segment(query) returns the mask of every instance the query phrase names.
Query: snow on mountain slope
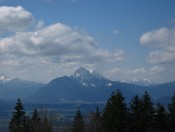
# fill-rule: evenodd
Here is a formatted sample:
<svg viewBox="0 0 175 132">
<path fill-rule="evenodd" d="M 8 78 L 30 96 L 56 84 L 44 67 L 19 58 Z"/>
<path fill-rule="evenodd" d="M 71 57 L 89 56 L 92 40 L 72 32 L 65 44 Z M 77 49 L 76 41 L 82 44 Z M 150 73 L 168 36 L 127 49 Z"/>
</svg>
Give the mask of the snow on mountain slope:
<svg viewBox="0 0 175 132">
<path fill-rule="evenodd" d="M 3 74 L 0 74 L 0 83 L 6 83 L 12 80 L 13 79 L 15 78 L 11 77 L 8 77 Z"/>
<path fill-rule="evenodd" d="M 134 79 L 132 80 L 122 80 L 121 82 L 129 83 L 132 84 L 144 86 L 152 86 L 157 84 L 152 81 L 148 79 Z"/>
<path fill-rule="evenodd" d="M 107 80 L 104 76 L 103 78 L 103 75 L 100 74 L 93 70 L 88 70 L 82 67 L 78 68 L 80 69 L 77 69 L 71 77 L 76 80 L 80 81 L 82 85 L 83 84 L 84 86 L 88 86 L 90 85 L 94 87 L 96 86 L 98 82 L 104 80 L 104 81 Z"/>
</svg>

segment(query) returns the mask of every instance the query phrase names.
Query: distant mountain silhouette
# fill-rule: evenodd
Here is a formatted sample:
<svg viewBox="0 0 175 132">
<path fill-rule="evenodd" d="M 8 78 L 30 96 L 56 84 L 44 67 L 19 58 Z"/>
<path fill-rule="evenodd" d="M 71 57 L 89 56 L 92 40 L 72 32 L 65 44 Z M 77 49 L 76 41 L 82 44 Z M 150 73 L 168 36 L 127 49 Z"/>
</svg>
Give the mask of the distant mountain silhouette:
<svg viewBox="0 0 175 132">
<path fill-rule="evenodd" d="M 84 68 L 80 67 L 79 69 L 75 71 L 73 75 L 69 77 L 67 76 L 57 78 L 53 80 L 45 86 L 37 91 L 30 99 L 29 97 L 28 101 L 33 102 L 48 103 L 69 102 L 105 102 L 109 97 L 114 90 L 119 89 L 121 90 L 127 101 L 128 100 L 129 101 L 135 94 L 139 94 L 139 95 L 143 94 L 147 87 L 143 86 L 136 85 L 123 82 L 115 81 L 111 81 L 94 71 L 90 71 Z"/>
<path fill-rule="evenodd" d="M 170 99 L 173 95 L 175 92 L 175 81 L 173 82 L 172 82 L 161 84 L 156 85 L 149 88 L 147 88 L 147 91 L 151 94 L 152 98 L 159 101 L 159 99 L 161 103 L 163 100 L 162 101 L 163 97 L 165 100 L 165 98 L 170 100 Z"/>
<path fill-rule="evenodd" d="M 40 83 L 33 82 L 31 81 L 21 80 L 17 78 L 5 79 L 3 77 L 0 77 L 4 79 L 2 79 L 0 81 L 0 99 L 8 101 L 12 101 L 17 99 L 18 98 L 24 99 L 25 98 L 30 96 L 35 93 L 38 89 L 44 86 L 44 84 Z"/>
<path fill-rule="evenodd" d="M 43 84 L 29 81 L 22 80 L 15 78 L 10 79 L 5 77 L 6 76 L 1 76 L 0 83 L 0 100 L 8 101 L 12 101 L 20 98 L 24 99 L 24 101 L 32 103 L 54 103 L 85 102 L 105 102 L 109 98 L 113 91 L 119 89 L 123 94 L 125 98 L 126 102 L 130 102 L 130 99 L 136 94 L 141 96 L 147 90 L 151 96 L 154 101 L 158 101 L 167 104 L 170 100 L 172 96 L 175 92 L 175 82 L 171 82 L 157 85 L 147 85 L 149 86 L 138 85 L 131 83 L 116 81 L 112 81 L 104 77 L 100 74 L 95 71 L 91 71 L 81 67 L 76 70 L 72 76 L 65 76 L 56 78 L 51 81 L 47 84 Z"/>
</svg>

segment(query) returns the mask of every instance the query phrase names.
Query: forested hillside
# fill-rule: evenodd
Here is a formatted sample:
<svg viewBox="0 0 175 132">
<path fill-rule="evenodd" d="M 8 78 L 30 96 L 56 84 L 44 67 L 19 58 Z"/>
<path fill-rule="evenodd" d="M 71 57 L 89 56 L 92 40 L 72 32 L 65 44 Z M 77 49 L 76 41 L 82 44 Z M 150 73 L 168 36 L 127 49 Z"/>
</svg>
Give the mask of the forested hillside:
<svg viewBox="0 0 175 132">
<path fill-rule="evenodd" d="M 32 115 L 28 117 L 24 109 L 22 103 L 19 98 L 18 100 L 14 109 L 15 109 L 12 115 L 11 119 L 9 123 L 9 130 L 12 132 L 30 132 L 37 131 L 54 132 L 58 131 L 62 132 L 174 132 L 175 128 L 174 123 L 175 125 L 175 94 L 173 95 L 170 103 L 166 107 L 159 103 L 154 104 L 151 97 L 147 91 L 141 96 L 136 95 L 132 97 L 128 106 L 126 103 L 125 98 L 120 90 L 115 90 L 111 95 L 107 101 L 104 107 L 100 112 L 98 105 L 94 112 L 90 112 L 84 116 L 79 108 L 75 112 L 74 118 L 65 119 L 57 118 L 55 115 L 49 114 L 45 111 L 34 109 Z M 60 123 L 60 120 L 64 120 L 64 122 Z"/>
</svg>

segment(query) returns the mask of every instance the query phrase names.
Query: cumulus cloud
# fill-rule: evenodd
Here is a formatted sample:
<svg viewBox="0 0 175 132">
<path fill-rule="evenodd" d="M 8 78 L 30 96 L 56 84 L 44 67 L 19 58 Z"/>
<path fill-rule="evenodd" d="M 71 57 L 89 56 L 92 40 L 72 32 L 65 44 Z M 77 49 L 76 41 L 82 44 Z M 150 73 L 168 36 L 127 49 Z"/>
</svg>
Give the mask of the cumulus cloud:
<svg viewBox="0 0 175 132">
<path fill-rule="evenodd" d="M 33 24 L 34 20 L 34 18 L 30 12 L 26 11 L 23 7 L 19 6 L 15 7 L 4 6 L 0 6 L 0 32 L 4 32 L 8 31 L 10 32 L 21 31 L 27 28 Z"/>
<path fill-rule="evenodd" d="M 161 29 L 151 31 L 143 34 L 140 39 L 141 44 L 144 45 L 148 45 L 152 47 L 154 49 L 150 53 L 147 60 L 148 60 L 149 63 L 162 64 L 167 64 L 174 63 L 175 61 L 175 28 L 170 29 L 166 28 L 159 28 Z"/>
<path fill-rule="evenodd" d="M 175 61 L 175 52 L 170 51 L 166 50 L 154 50 L 156 51 L 152 51 L 149 55 L 148 59 L 146 60 L 150 63 L 163 64 L 171 64 L 172 62 L 172 65 Z"/>
<path fill-rule="evenodd" d="M 175 66 L 175 28 L 164 28 L 166 27 L 150 31 L 143 34 L 140 38 L 140 43 L 145 46 L 149 46 L 151 50 L 148 55 L 146 59 L 147 62 L 154 65 L 153 67 L 149 69 L 149 75 L 156 77 L 154 78 L 159 78 L 160 81 L 161 79 L 163 83 L 166 79 L 168 81 L 172 81 L 175 79 L 174 74 L 175 74 L 175 70 L 173 70 Z M 156 75 L 158 76 L 155 76 Z"/>
<path fill-rule="evenodd" d="M 23 32 L 17 33 L 12 37 L 1 39 L 0 43 L 1 51 L 5 53 L 13 54 L 14 55 L 35 56 L 43 56 L 47 57 L 53 61 L 57 62 L 84 61 L 84 62 L 93 63 L 107 61 L 111 62 L 112 61 L 118 61 L 122 60 L 124 52 L 120 50 L 116 50 L 116 51 L 112 53 L 96 46 L 94 39 L 90 36 L 81 34 L 75 30 L 74 30 L 70 27 L 60 23 L 57 23 L 44 28 L 35 32 Z"/>
<path fill-rule="evenodd" d="M 11 35 L 0 38 L 0 65 L 1 67 L 0 72 L 6 71 L 6 73 L 12 75 L 14 72 L 14 76 L 19 76 L 26 79 L 31 80 L 35 80 L 41 78 L 41 74 L 46 74 L 42 81 L 47 81 L 56 77 L 69 74 L 78 67 L 82 66 L 87 68 L 111 63 L 115 63 L 120 61 L 124 59 L 124 52 L 121 50 L 115 49 L 117 50 L 110 51 L 99 47 L 93 37 L 84 32 L 61 23 L 57 23 L 47 26 L 44 25 L 44 21 L 39 20 L 37 23 L 34 23 L 34 18 L 32 14 L 20 6 L 14 7 L 0 6 L 0 33 L 15 32 Z M 33 24 L 36 29 L 32 32 L 27 29 Z M 34 78 L 32 77 L 34 74 Z"/>
<path fill-rule="evenodd" d="M 64 64 L 83 65 L 91 64 L 91 65 L 99 63 L 114 63 L 120 61 L 124 58 L 124 52 L 121 50 L 115 50 L 112 52 L 98 47 L 94 39 L 90 36 L 66 25 L 60 23 L 56 23 L 47 27 L 45 27 L 34 32 L 18 32 L 13 36 L 0 39 L 0 54 L 4 55 L 6 62 L 1 60 L 0 64 L 29 65 L 37 63 L 46 64 Z M 12 61 L 15 60 L 15 62 Z"/>
</svg>

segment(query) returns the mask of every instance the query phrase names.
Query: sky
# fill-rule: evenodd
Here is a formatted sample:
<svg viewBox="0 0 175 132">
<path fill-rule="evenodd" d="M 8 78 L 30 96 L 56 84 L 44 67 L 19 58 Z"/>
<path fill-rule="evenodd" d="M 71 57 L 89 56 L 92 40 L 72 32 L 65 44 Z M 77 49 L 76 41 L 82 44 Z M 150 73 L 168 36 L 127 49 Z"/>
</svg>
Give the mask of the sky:
<svg viewBox="0 0 175 132">
<path fill-rule="evenodd" d="M 57 77 L 68 75 L 72 75 L 74 71 L 80 67 L 84 67 L 88 69 L 93 69 L 102 74 L 106 77 L 112 80 L 118 80 L 149 79 L 156 83 L 162 83 L 175 81 L 175 7 L 175 0 L 22 0 L 0 0 L 0 73 L 10 77 L 16 77 L 27 80 L 42 82 L 48 82 Z"/>
</svg>

